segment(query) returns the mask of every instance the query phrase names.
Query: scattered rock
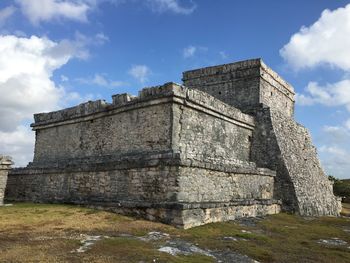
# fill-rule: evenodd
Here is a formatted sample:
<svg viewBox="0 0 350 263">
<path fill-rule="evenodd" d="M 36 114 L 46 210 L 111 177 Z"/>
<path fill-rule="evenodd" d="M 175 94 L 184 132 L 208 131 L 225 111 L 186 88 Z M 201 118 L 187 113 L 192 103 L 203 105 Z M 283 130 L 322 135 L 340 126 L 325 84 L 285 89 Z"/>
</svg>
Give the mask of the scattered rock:
<svg viewBox="0 0 350 263">
<path fill-rule="evenodd" d="M 228 251 L 215 251 L 205 250 L 198 247 L 188 242 L 181 240 L 175 240 L 171 241 L 167 241 L 166 246 L 159 248 L 159 251 L 164 252 L 170 254 L 174 256 L 179 255 L 184 255 L 199 254 L 214 258 L 218 262 L 229 262 L 252 263 L 257 263 L 259 262 L 252 259 L 247 256 L 227 250 Z M 233 238 L 232 236 L 227 238 Z"/>
<path fill-rule="evenodd" d="M 169 239 L 170 237 L 170 235 L 166 233 L 158 232 L 149 232 L 146 236 L 140 237 L 139 238 L 140 240 L 148 242 L 152 241 L 156 241 L 165 239 Z"/>
<path fill-rule="evenodd" d="M 229 240 L 234 241 L 238 241 L 238 238 L 229 236 L 230 237 L 223 237 L 223 240 Z"/>
<path fill-rule="evenodd" d="M 189 253 L 187 252 L 182 251 L 177 248 L 173 247 L 165 246 L 166 247 L 162 247 L 158 249 L 159 251 L 167 253 L 172 255 L 175 256 L 179 254 L 185 254 L 185 255 Z"/>
<path fill-rule="evenodd" d="M 347 242 L 342 240 L 338 238 L 332 238 L 330 239 L 321 239 L 317 241 L 317 243 L 326 245 L 337 246 L 342 246 L 347 245 Z"/>
<path fill-rule="evenodd" d="M 92 245 L 96 244 L 95 243 L 103 238 L 109 238 L 107 237 L 97 236 L 93 236 L 85 235 L 81 234 L 81 246 L 77 249 L 70 252 L 75 253 L 83 253 L 90 249 Z"/>
<path fill-rule="evenodd" d="M 227 237 L 223 237 L 223 240 L 230 241 L 247 241 L 247 239 L 236 237 L 229 236 Z"/>
<path fill-rule="evenodd" d="M 216 258 L 218 263 L 234 262 L 245 263 L 259 263 L 259 261 L 257 261 L 248 257 L 249 256 L 238 254 L 240 253 L 234 253 L 231 251 L 222 251 L 218 252 L 213 252 L 213 254 Z"/>
<path fill-rule="evenodd" d="M 297 227 L 295 226 L 289 226 L 287 225 L 283 227 L 291 229 L 297 229 Z"/>
<path fill-rule="evenodd" d="M 256 227 L 258 222 L 264 219 L 264 217 L 256 217 L 254 218 L 239 218 L 235 220 L 239 225 L 249 227 Z"/>
<path fill-rule="evenodd" d="M 197 246 L 185 241 L 181 240 L 171 240 L 173 241 L 168 241 L 166 242 L 166 246 L 159 249 L 159 251 L 161 251 L 161 249 L 167 248 L 164 250 L 177 254 L 189 255 L 192 254 L 200 254 L 205 255 L 211 257 L 215 257 L 209 253 L 211 252 L 209 252 L 198 247 Z"/>
</svg>

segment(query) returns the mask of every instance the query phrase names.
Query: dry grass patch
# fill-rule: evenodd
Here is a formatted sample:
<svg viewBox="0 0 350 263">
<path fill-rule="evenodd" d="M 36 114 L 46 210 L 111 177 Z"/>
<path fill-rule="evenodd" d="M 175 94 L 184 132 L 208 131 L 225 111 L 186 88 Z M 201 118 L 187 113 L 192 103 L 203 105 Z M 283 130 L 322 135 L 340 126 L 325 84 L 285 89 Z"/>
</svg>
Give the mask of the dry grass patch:
<svg viewBox="0 0 350 263">
<path fill-rule="evenodd" d="M 350 262 L 350 218 L 336 218 L 332 217 L 316 218 L 302 218 L 294 215 L 284 214 L 275 215 L 259 220 L 254 220 L 255 224 L 242 225 L 239 221 L 210 224 L 186 230 L 177 229 L 171 226 L 123 216 L 108 212 L 67 205 L 21 204 L 10 207 L 0 207 L 0 262 L 147 262 L 214 262 L 214 258 L 199 254 L 174 256 L 158 251 L 158 247 L 166 245 L 166 240 L 160 240 L 146 242 L 136 238 L 152 231 L 156 231 L 170 234 L 170 239 L 181 239 L 196 245 L 201 248 L 217 252 L 234 251 L 263 262 Z M 81 245 L 80 241 L 82 235 L 97 235 L 103 237 L 82 254 L 75 252 Z M 338 246 L 319 243 L 320 240 L 331 240 L 335 238 L 347 242 L 347 244 Z M 344 207 L 345 214 L 350 207 L 347 203 Z"/>
<path fill-rule="evenodd" d="M 342 209 L 341 214 L 344 216 L 350 217 L 350 203 L 343 203 L 342 205 Z"/>
</svg>

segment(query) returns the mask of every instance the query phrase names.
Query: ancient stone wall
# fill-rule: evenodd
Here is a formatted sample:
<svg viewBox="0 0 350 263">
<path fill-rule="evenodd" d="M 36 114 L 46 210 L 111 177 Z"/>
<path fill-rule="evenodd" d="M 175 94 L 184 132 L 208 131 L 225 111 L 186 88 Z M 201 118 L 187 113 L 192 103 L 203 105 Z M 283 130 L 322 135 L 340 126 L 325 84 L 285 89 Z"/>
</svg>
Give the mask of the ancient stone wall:
<svg viewBox="0 0 350 263">
<path fill-rule="evenodd" d="M 64 119 L 58 122 L 34 125 L 36 132 L 36 142 L 34 162 L 53 161 L 61 159 L 80 158 L 92 156 L 98 156 L 118 154 L 128 154 L 136 152 L 154 152 L 170 150 L 171 136 L 170 138 L 171 116 L 171 108 L 170 104 L 162 104 L 160 105 L 136 105 L 132 108 L 119 108 L 109 111 L 104 111 L 88 116 L 83 115 L 75 118 L 74 121 Z"/>
<path fill-rule="evenodd" d="M 175 105 L 173 108 L 173 124 L 178 133 L 174 134 L 176 142 L 177 149 L 184 157 L 193 161 L 193 162 L 200 161 L 211 163 L 238 165 L 243 163 L 248 165 L 249 161 L 252 127 L 241 127 L 228 118 L 224 119 L 213 116 L 201 111 L 181 105 Z"/>
<path fill-rule="evenodd" d="M 263 199 L 268 200 L 273 199 L 273 193 L 275 172 L 270 171 L 265 174 L 259 171 L 258 173 L 242 173 L 224 172 L 194 167 L 182 167 L 179 171 L 178 183 L 179 187 L 178 200 L 188 202 L 229 202 L 233 200 L 248 200 L 255 199 L 259 200 Z"/>
<path fill-rule="evenodd" d="M 197 167 L 187 167 L 179 161 L 179 166 L 168 166 L 165 161 L 160 165 L 155 165 L 149 160 L 146 167 L 124 169 L 125 163 L 113 164 L 98 167 L 90 165 L 84 167 L 45 169 L 17 169 L 10 173 L 6 194 L 6 198 L 13 201 L 60 202 L 70 203 L 119 202 L 129 202 L 140 203 L 147 202 L 151 203 L 180 202 L 190 203 L 219 202 L 228 202 L 236 200 L 273 199 L 273 185 L 275 173 L 271 171 L 250 170 L 245 172 L 233 169 L 229 172 L 225 172 Z"/>
<path fill-rule="evenodd" d="M 245 112 L 250 112 L 250 110 L 256 107 L 261 103 L 280 110 L 289 116 L 293 116 L 294 112 L 294 91 L 292 87 L 272 70 L 263 63 L 261 59 L 253 59 L 240 62 L 187 71 L 183 73 L 183 77 L 184 85 L 188 87 L 198 89 L 206 92 L 230 105 L 238 108 Z"/>
<path fill-rule="evenodd" d="M 315 149 L 312 144 L 310 136 L 307 130 L 295 122 L 293 118 L 294 110 L 294 89 L 259 59 L 245 61 L 184 72 L 183 79 L 186 86 L 205 91 L 217 98 L 250 114 L 255 117 L 255 126 L 252 138 L 250 161 L 254 162 L 259 167 L 265 167 L 277 171 L 275 186 L 275 198 L 283 200 L 283 209 L 297 212 L 303 215 L 338 215 L 340 207 L 332 192 L 332 187 L 328 181 L 319 163 Z"/>
<path fill-rule="evenodd" d="M 243 171 L 226 166 L 227 172 L 212 170 L 202 167 L 189 167 L 180 161 L 169 158 L 162 161 L 146 160 L 142 163 L 134 163 L 134 168 L 124 169 L 130 165 L 130 161 L 100 165 L 101 166 L 91 165 L 50 169 L 15 169 L 9 176 L 6 196 L 7 200 L 52 203 L 65 203 L 80 204 L 115 211 L 123 214 L 143 216 L 148 219 L 169 223 L 186 228 L 212 222 L 224 221 L 247 216 L 261 216 L 280 212 L 280 203 L 272 198 L 273 192 L 273 184 L 275 173 L 268 170 L 251 169 L 250 171 Z M 174 166 L 177 161 L 178 165 Z"/>
<path fill-rule="evenodd" d="M 340 213 L 341 206 L 338 200 L 333 193 L 332 185 L 323 171 L 317 156 L 316 148 L 312 144 L 311 137 L 307 129 L 294 121 L 293 119 L 278 111 L 275 111 L 268 107 L 261 107 L 256 113 L 256 126 L 252 148 L 252 160 L 259 166 L 261 165 L 277 171 L 275 186 L 275 198 L 283 200 L 283 209 L 289 211 L 298 213 L 304 216 L 337 215 Z"/>
<path fill-rule="evenodd" d="M 6 156 L 1 156 L 0 154 L 0 206 L 3 205 L 4 201 L 4 197 L 5 191 L 7 184 L 8 173 L 11 168 L 12 163 L 13 164 L 10 157 Z"/>
<path fill-rule="evenodd" d="M 6 195 L 8 200 L 21 201 L 72 203 L 108 207 L 113 210 L 128 214 L 138 214 L 150 219 L 188 227 L 218 220 L 227 220 L 237 217 L 278 212 L 281 204 L 273 198 L 275 172 L 265 169 L 259 169 L 250 159 L 252 134 L 255 126 L 253 117 L 242 112 L 201 91 L 170 83 L 163 86 L 143 89 L 137 98 L 124 94 L 113 96 L 113 103 L 91 102 L 57 112 L 36 115 L 33 127 L 37 134 L 35 159 L 27 168 L 15 169 L 10 173 Z M 215 217 L 208 218 L 208 213 L 216 213 Z M 235 211 L 234 215 L 224 215 L 229 211 Z"/>
<path fill-rule="evenodd" d="M 88 158 L 92 161 L 99 159 L 103 162 L 105 157 L 141 154 L 145 155 L 168 152 L 178 152 L 186 158 L 201 162 L 205 159 L 209 163 L 225 163 L 238 164 L 245 163 L 249 166 L 250 140 L 254 124 L 253 118 L 229 106 L 201 91 L 193 90 L 173 84 L 163 86 L 143 89 L 138 97 L 130 97 L 124 94 L 113 96 L 113 104 L 103 103 L 99 101 L 86 103 L 72 108 L 51 113 L 34 115 L 36 121 L 32 126 L 36 133 L 36 140 L 34 161 L 31 165 L 37 166 L 46 163 L 62 161 L 70 162 L 74 159 Z"/>
</svg>

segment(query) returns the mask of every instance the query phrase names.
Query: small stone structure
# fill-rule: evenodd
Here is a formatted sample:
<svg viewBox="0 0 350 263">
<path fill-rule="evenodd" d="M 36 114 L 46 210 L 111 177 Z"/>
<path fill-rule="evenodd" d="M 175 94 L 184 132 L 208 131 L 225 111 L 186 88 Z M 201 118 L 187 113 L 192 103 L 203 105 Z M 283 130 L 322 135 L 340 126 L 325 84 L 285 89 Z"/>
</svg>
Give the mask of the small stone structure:
<svg viewBox="0 0 350 263">
<path fill-rule="evenodd" d="M 173 83 L 141 90 L 138 97 L 125 94 L 114 95 L 112 104 L 101 100 L 81 104 L 75 107 L 48 113 L 35 114 L 32 126 L 36 136 L 34 160 L 27 167 L 14 169 L 9 174 L 6 196 L 7 200 L 82 204 L 107 209 L 121 213 L 141 216 L 151 220 L 156 220 L 186 228 L 208 223 L 276 213 L 285 210 L 308 216 L 338 215 L 341 207 L 338 199 L 333 195 L 332 187 L 320 165 L 308 131 L 294 121 L 294 92 L 292 87 L 269 68 L 259 58 L 245 61 L 184 72 L 183 76 L 184 86 Z"/>
<path fill-rule="evenodd" d="M 10 157 L 0 155 L 0 205 L 1 207 L 4 203 L 4 197 L 6 185 L 7 183 L 8 173 L 11 168 L 12 163 L 13 164 Z"/>
</svg>

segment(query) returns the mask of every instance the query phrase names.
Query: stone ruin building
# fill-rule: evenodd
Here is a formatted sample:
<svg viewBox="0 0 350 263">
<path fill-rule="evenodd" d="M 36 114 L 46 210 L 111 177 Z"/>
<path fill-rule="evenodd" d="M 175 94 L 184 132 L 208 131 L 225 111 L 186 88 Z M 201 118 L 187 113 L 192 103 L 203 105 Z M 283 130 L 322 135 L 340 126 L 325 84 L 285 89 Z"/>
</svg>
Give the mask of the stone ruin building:
<svg viewBox="0 0 350 263">
<path fill-rule="evenodd" d="M 306 216 L 338 215 L 341 207 L 339 200 L 333 195 L 332 186 L 321 167 L 308 130 L 294 121 L 294 89 L 259 59 L 254 59 L 234 63 L 183 72 L 183 85 L 170 83 L 141 90 L 137 97 L 126 94 L 112 95 L 113 103 L 107 103 L 102 100 L 90 101 L 68 109 L 34 115 L 35 122 L 31 125 L 36 134 L 35 152 L 33 161 L 24 168 L 17 168 L 10 171 L 7 182 L 6 199 L 10 201 L 28 201 L 54 203 L 71 203 L 101 208 L 124 214 L 135 215 L 186 228 L 213 222 L 232 220 L 236 218 L 260 216 L 287 211 Z"/>
<path fill-rule="evenodd" d="M 7 180 L 9 170 L 11 169 L 11 165 L 13 164 L 10 157 L 0 155 L 0 206 L 3 206 L 4 204 L 4 197 Z"/>
</svg>

